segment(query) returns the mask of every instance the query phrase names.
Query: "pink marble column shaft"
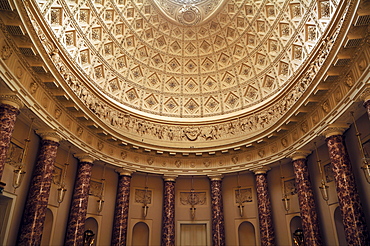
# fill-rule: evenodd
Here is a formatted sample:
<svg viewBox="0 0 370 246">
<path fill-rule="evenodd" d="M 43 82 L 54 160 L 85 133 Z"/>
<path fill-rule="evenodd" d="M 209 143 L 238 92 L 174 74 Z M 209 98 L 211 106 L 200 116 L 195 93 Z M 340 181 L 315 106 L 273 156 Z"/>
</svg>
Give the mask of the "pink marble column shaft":
<svg viewBox="0 0 370 246">
<path fill-rule="evenodd" d="M 299 203 L 300 209 L 300 213 L 302 221 L 302 227 L 304 235 L 305 245 L 309 246 L 322 245 L 322 241 L 321 236 L 319 232 L 319 223 L 315 205 L 313 192 L 306 162 L 306 159 L 299 159 L 293 160 L 293 164 L 294 170 Z"/>
<path fill-rule="evenodd" d="M 14 129 L 15 123 L 17 116 L 19 113 L 19 109 L 13 106 L 5 104 L 1 104 L 0 107 L 0 180 L 1 180 L 3 173 L 3 172 L 5 166 L 5 162 L 9 148 L 12 135 Z"/>
<path fill-rule="evenodd" d="M 367 100 L 363 103 L 365 104 L 363 104 L 367 111 L 369 119 L 370 121 L 370 99 Z"/>
<path fill-rule="evenodd" d="M 212 225 L 212 241 L 214 246 L 224 246 L 225 244 L 225 240 L 224 217 L 223 210 L 222 187 L 222 180 L 220 179 L 211 179 L 211 203 Z"/>
<path fill-rule="evenodd" d="M 112 236 L 112 240 L 111 244 L 116 246 L 121 245 L 126 245 L 127 235 L 128 216 L 129 208 L 130 185 L 131 181 L 131 176 L 125 175 L 119 175 L 119 177 L 117 193 L 115 209 L 113 227 Z"/>
<path fill-rule="evenodd" d="M 40 152 L 34 170 L 25 206 L 21 225 L 18 237 L 18 245 L 40 245 L 45 219 L 47 206 L 50 193 L 52 179 L 55 160 L 59 143 L 49 140 L 42 140 Z"/>
<path fill-rule="evenodd" d="M 175 184 L 174 180 L 164 181 L 164 182 L 164 195 L 163 193 L 164 199 L 163 203 L 162 226 L 162 240 L 161 245 L 164 246 L 174 246 L 175 244 Z"/>
<path fill-rule="evenodd" d="M 272 210 L 271 203 L 268 190 L 267 181 L 267 176 L 266 172 L 255 172 L 256 181 L 257 199 L 258 205 L 258 209 L 260 229 L 261 241 L 261 245 L 267 246 L 271 245 L 275 245 L 275 236 L 272 218 Z"/>
<path fill-rule="evenodd" d="M 355 181 L 349 156 L 344 142 L 343 135 L 333 135 L 326 138 L 329 154 L 332 165 L 338 198 L 341 211 L 346 238 L 348 245 L 352 245 L 361 246 L 370 245 L 369 236 L 365 219 Z"/>
<path fill-rule="evenodd" d="M 72 200 L 71 205 L 65 241 L 65 245 L 71 245 L 78 246 L 83 244 L 83 240 L 84 228 L 86 217 L 88 201 L 90 187 L 90 183 L 92 167 L 92 162 L 80 161 L 78 167 L 76 179 L 74 187 L 74 191 Z"/>
</svg>

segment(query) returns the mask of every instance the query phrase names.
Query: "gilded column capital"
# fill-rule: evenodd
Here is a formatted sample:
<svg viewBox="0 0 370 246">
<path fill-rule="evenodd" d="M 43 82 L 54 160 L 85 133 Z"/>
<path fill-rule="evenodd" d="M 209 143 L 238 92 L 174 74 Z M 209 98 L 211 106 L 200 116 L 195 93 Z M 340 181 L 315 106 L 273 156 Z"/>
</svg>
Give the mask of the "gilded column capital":
<svg viewBox="0 0 370 246">
<path fill-rule="evenodd" d="M 37 130 L 36 133 L 44 140 L 50 140 L 58 143 L 63 139 L 61 135 L 56 131 L 52 130 Z"/>
<path fill-rule="evenodd" d="M 79 159 L 80 162 L 84 162 L 93 163 L 95 159 L 94 157 L 89 154 L 85 153 L 81 153 L 73 155 L 78 159 Z"/>
<path fill-rule="evenodd" d="M 261 167 L 260 167 L 252 169 L 252 172 L 256 175 L 261 174 L 265 174 L 270 170 L 272 169 L 268 167 L 263 167 L 265 166 Z"/>
<path fill-rule="evenodd" d="M 14 107 L 18 109 L 22 108 L 23 107 L 23 103 L 22 102 L 19 98 L 18 96 L 14 95 L 0 95 L 0 103 L 2 104 L 6 104 Z"/>
<path fill-rule="evenodd" d="M 348 125 L 344 124 L 330 124 L 332 125 L 328 125 L 324 131 L 323 130 L 322 135 L 326 138 L 336 135 L 343 135 L 344 132 L 347 128 L 348 130 Z"/>
<path fill-rule="evenodd" d="M 131 176 L 135 171 L 130 170 L 122 168 L 117 168 L 116 170 L 115 168 L 115 173 L 116 171 L 119 175 L 120 176 Z"/>
<path fill-rule="evenodd" d="M 293 162 L 294 161 L 300 159 L 306 159 L 306 158 L 310 153 L 311 155 L 311 151 L 305 150 L 297 150 L 288 156 L 290 157 L 288 158 L 291 158 Z"/>
<path fill-rule="evenodd" d="M 218 174 L 220 175 L 208 175 L 209 179 L 212 181 L 218 181 L 222 180 L 223 176 L 224 175 Z"/>
<path fill-rule="evenodd" d="M 175 175 L 165 175 L 164 177 L 163 175 L 163 180 L 166 181 L 171 182 L 175 182 L 177 177 L 179 176 Z"/>
</svg>

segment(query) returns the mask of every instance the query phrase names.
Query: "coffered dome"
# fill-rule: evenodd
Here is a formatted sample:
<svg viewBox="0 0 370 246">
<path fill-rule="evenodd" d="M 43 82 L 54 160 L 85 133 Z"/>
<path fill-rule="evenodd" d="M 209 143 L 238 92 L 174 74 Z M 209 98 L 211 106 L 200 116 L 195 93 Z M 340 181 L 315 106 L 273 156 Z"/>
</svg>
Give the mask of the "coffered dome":
<svg viewBox="0 0 370 246">
<path fill-rule="evenodd" d="M 63 46 L 65 53 L 87 81 L 105 97 L 116 103 L 129 112 L 138 110 L 150 117 L 164 116 L 176 121 L 187 118 L 198 121 L 227 115 L 232 116 L 254 111 L 287 91 L 294 81 L 294 77 L 314 52 L 336 12 L 338 5 L 335 1 L 292 1 L 288 0 L 274 1 L 225 1 L 191 0 L 187 1 L 173 0 L 109 1 L 105 0 L 81 1 L 60 0 L 52 2 L 38 0 L 44 19 L 49 25 L 56 38 Z"/>
<path fill-rule="evenodd" d="M 268 165 L 300 148 L 324 131 L 323 127 L 346 117 L 336 113 L 348 110 L 351 105 L 346 103 L 346 96 L 353 92 L 358 99 L 366 89 L 359 81 L 360 72 L 352 72 L 356 67 L 348 62 L 358 58 L 358 67 L 366 67 L 361 55 L 352 56 L 363 42 L 361 38 L 366 26 L 361 24 L 367 18 L 357 20 L 355 15 L 365 10 L 353 1 L 328 0 L 324 1 L 289 0 L 269 1 L 231 0 L 227 1 L 193 0 L 134 0 L 36 0 L 17 7 L 21 10 L 18 17 L 9 11 L 3 18 L 8 31 L 14 36 L 21 54 L 27 62 L 31 76 L 20 75 L 16 62 L 14 75 L 20 77 L 19 93 L 27 93 L 31 105 L 38 105 L 31 111 L 45 119 L 43 127 L 55 129 L 81 152 L 91 153 L 96 159 L 129 169 L 161 173 L 192 173 L 203 174 L 232 172 Z M 23 26 L 14 26 L 17 18 L 22 19 Z"/>
</svg>

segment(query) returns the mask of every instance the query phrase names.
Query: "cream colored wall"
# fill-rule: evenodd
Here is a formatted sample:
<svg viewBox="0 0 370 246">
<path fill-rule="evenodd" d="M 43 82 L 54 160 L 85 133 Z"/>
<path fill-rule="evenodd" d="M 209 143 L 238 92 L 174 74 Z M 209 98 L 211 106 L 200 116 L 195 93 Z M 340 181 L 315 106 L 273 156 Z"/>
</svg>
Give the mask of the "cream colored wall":
<svg viewBox="0 0 370 246">
<path fill-rule="evenodd" d="M 127 237 L 129 246 L 132 240 L 131 233 L 132 233 L 132 229 L 137 222 L 141 221 L 147 224 L 149 228 L 149 232 L 150 236 L 149 242 L 153 245 L 160 245 L 161 241 L 161 230 L 163 198 L 163 180 L 161 176 L 157 175 L 148 175 L 148 180 L 147 184 L 149 189 L 152 190 L 152 204 L 148 205 L 149 207 L 148 213 L 146 218 L 144 219 L 142 215 L 142 208 L 143 204 L 135 203 L 134 198 L 134 192 L 136 187 L 142 189 L 145 187 L 145 183 L 146 175 L 137 173 L 139 174 L 134 173 L 131 180 L 130 199 L 129 212 L 128 231 L 128 235 Z"/>
<path fill-rule="evenodd" d="M 253 187 L 253 203 L 244 204 L 245 215 L 240 219 L 233 195 L 233 191 L 237 186 L 237 174 L 228 174 L 224 176 L 222 189 L 223 193 L 226 240 L 226 245 L 238 245 L 237 230 L 240 223 L 245 220 L 249 221 L 255 226 L 257 241 L 259 241 L 259 236 L 257 206 L 254 174 L 246 171 L 240 174 L 239 180 L 241 187 Z M 139 173 L 132 174 L 128 230 L 128 243 L 131 239 L 132 228 L 136 222 L 141 221 L 147 223 L 150 229 L 150 239 L 151 245 L 160 245 L 161 239 L 162 206 L 163 202 L 163 178 L 159 175 L 149 175 L 148 186 L 153 192 L 153 199 L 146 219 L 142 219 L 142 204 L 134 203 L 134 189 L 145 187 L 145 174 Z M 285 212 L 281 199 L 280 169 L 277 164 L 268 173 L 268 186 L 272 203 L 274 225 L 277 245 L 291 245 L 291 233 L 289 227 L 290 219 L 299 214 L 298 200 L 297 195 L 291 196 L 291 208 L 289 212 Z M 307 157 L 309 170 L 319 217 L 321 231 L 325 245 L 337 245 L 336 232 L 333 218 L 333 214 L 337 204 L 337 200 L 334 182 L 329 183 L 330 198 L 327 204 L 322 198 L 319 190 L 320 178 L 317 166 L 315 152 Z M 106 166 L 106 181 L 105 202 L 103 211 L 98 215 L 96 211 L 97 198 L 90 196 L 88 206 L 88 214 L 97 219 L 99 226 L 98 241 L 100 245 L 109 245 L 111 241 L 111 234 L 118 180 L 118 176 L 113 167 Z M 77 159 L 71 156 L 69 160 L 69 164 L 66 183 L 67 189 L 65 200 L 59 207 L 56 200 L 57 186 L 52 185 L 51 194 L 49 200 L 49 207 L 52 207 L 55 223 L 51 243 L 57 245 L 63 245 L 77 167 Z M 22 186 L 15 191 L 17 197 L 7 244 L 14 245 L 15 243 L 34 164 L 37 156 L 40 140 L 36 134 L 32 132 L 30 148 L 27 157 L 26 175 Z M 360 155 L 353 126 L 345 134 L 346 144 L 349 152 L 358 189 L 368 225 L 370 220 L 370 186 L 366 181 L 360 168 L 361 164 Z M 194 188 L 198 191 L 207 191 L 207 206 L 197 206 L 195 221 L 211 221 L 210 194 L 210 182 L 208 177 L 194 177 Z M 191 177 L 177 177 L 176 182 L 176 208 L 175 221 L 190 221 L 189 206 L 179 205 L 179 191 L 189 191 L 191 184 Z M 18 120 L 13 135 L 14 140 L 22 143 L 28 131 L 27 125 Z M 363 139 L 370 139 L 369 119 L 365 113 L 357 122 Z M 317 137 L 319 155 L 322 163 L 326 164 L 329 160 L 327 149 L 322 137 Z M 13 168 L 7 165 L 4 172 L 3 179 L 7 184 L 5 191 L 12 193 L 13 189 L 11 185 L 13 173 Z M 284 177 L 294 177 L 292 163 L 286 158 L 283 162 Z M 92 170 L 92 179 L 101 180 L 102 164 L 97 161 Z M 57 164 L 63 165 L 66 160 L 67 152 L 64 148 L 59 148 L 56 161 Z"/>
<path fill-rule="evenodd" d="M 225 223 L 226 245 L 237 245 L 238 241 L 237 234 L 239 225 L 244 221 L 249 221 L 254 225 L 256 232 L 258 229 L 258 223 L 255 223 L 258 221 L 256 193 L 255 190 L 255 183 L 254 174 L 248 173 L 241 173 L 239 176 L 239 185 L 243 188 L 247 187 L 251 187 L 252 189 L 253 202 L 249 203 L 244 203 L 244 210 L 243 217 L 240 217 L 238 208 L 235 202 L 235 195 L 234 191 L 238 185 L 238 178 L 236 174 L 229 175 L 225 175 L 223 179 L 223 184 L 222 188 L 223 190 L 224 212 Z M 260 235 L 256 235 L 258 240 L 259 236 Z"/>
</svg>

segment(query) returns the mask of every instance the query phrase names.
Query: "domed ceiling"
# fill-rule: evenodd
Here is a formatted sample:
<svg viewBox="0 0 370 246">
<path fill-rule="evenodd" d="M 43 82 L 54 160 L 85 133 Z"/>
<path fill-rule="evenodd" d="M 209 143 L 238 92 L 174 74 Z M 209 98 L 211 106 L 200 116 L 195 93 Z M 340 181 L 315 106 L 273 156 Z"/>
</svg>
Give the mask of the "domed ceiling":
<svg viewBox="0 0 370 246">
<path fill-rule="evenodd" d="M 323 0 L 277 0 L 271 1 L 227 0 L 134 0 L 36 0 L 22 2 L 21 16 L 33 45 L 26 49 L 19 43 L 27 59 L 33 59 L 31 65 L 38 78 L 27 78 L 30 83 L 22 87 L 38 104 L 34 111 L 45 117 L 45 123 L 81 151 L 88 153 L 100 160 L 119 166 L 159 173 L 222 173 L 267 165 L 303 147 L 339 117 L 337 113 L 349 105 L 345 99 L 353 88 L 358 89 L 366 85 L 354 86 L 355 76 L 348 65 L 351 50 L 347 49 L 348 43 L 359 43 L 358 34 L 348 34 L 354 27 L 355 14 L 359 3 L 355 1 Z M 40 55 L 32 56 L 34 49 Z M 6 23 L 14 23 L 12 18 Z M 21 27 L 16 34 L 23 32 Z"/>
<path fill-rule="evenodd" d="M 90 1 L 84 0 L 69 0 L 47 1 L 39 0 L 38 4 L 56 39 L 62 44 L 70 60 L 80 71 L 85 80 L 112 102 L 117 104 L 128 113 L 140 112 L 151 118 L 169 119 L 173 121 L 198 122 L 229 116 L 233 117 L 256 111 L 264 104 L 281 95 L 291 87 L 293 79 L 312 52 L 317 42 L 321 37 L 335 12 L 338 1 L 313 1 L 299 0 L 261 1 L 239 0 L 222 1 L 200 0 L 119 0 L 115 1 L 101 0 Z"/>
</svg>

